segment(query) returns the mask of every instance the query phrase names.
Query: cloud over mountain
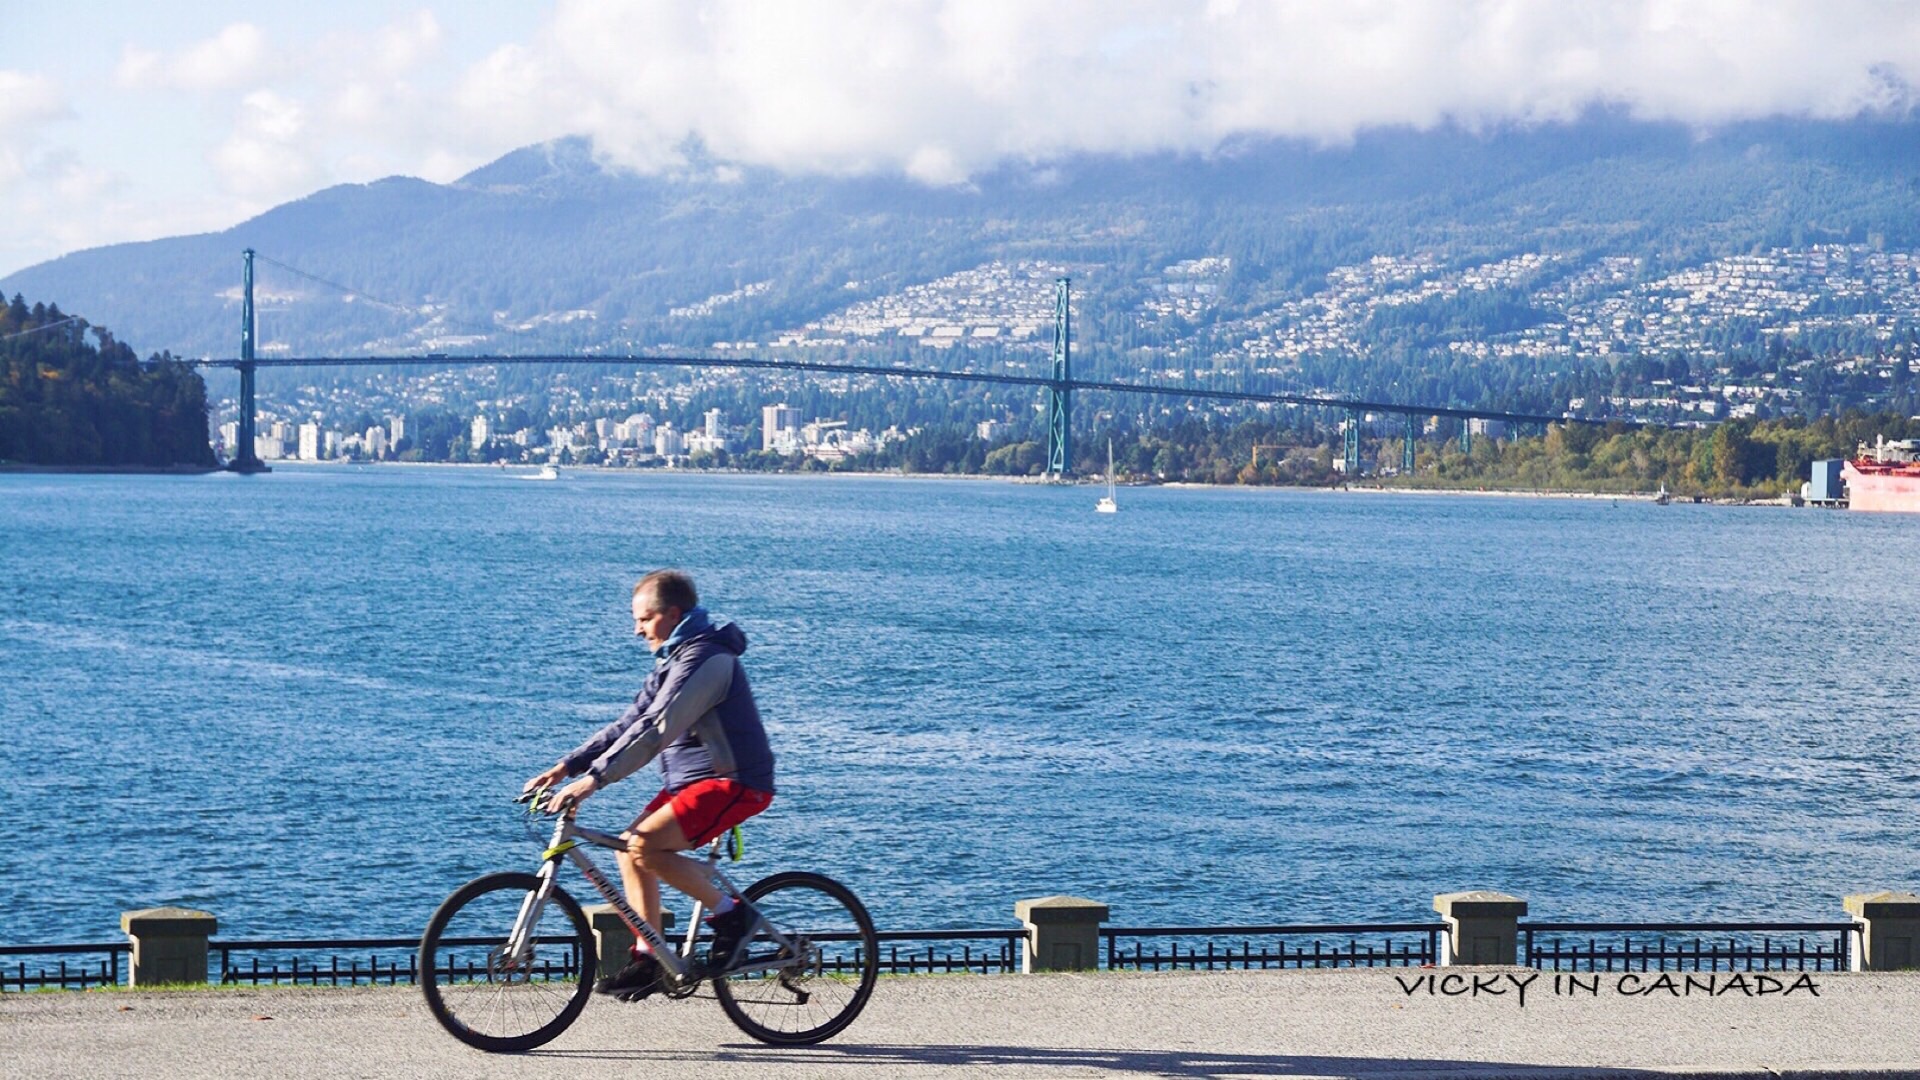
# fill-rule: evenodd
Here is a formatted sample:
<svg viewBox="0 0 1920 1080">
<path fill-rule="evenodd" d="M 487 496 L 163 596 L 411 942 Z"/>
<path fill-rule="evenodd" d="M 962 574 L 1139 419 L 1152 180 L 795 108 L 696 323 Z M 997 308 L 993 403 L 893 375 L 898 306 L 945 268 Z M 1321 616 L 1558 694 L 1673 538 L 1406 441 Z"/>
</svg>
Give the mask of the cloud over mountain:
<svg viewBox="0 0 1920 1080">
<path fill-rule="evenodd" d="M 1568 120 L 1594 109 L 1703 127 L 1770 117 L 1833 119 L 1911 111 L 1920 79 L 1920 6 L 1901 0 L 1103 0 L 707 0 L 558 0 L 541 13 L 349 4 L 317 22 L 292 0 L 266 0 L 239 22 L 187 16 L 129 31 L 107 13 L 79 10 L 64 36 L 103 47 L 9 59 L 0 72 L 0 200 L 29 211 L 0 243 L 0 271 L 89 244 L 220 228 L 327 185 L 405 174 L 446 182 L 517 147 L 570 135 L 590 136 L 605 162 L 645 173 L 673 167 L 692 143 L 719 160 L 810 174 L 904 176 L 937 186 L 965 183 L 998 164 L 1085 153 L 1210 152 L 1236 140 L 1278 135 L 1337 145 L 1381 127 L 1488 129 Z"/>
<path fill-rule="evenodd" d="M 535 42 L 504 47 L 468 72 L 458 95 L 464 109 L 485 112 L 524 142 L 566 133 L 588 134 L 616 161 L 647 171 L 670 162 L 687 138 L 699 138 L 717 157 L 792 170 L 839 173 L 902 172 L 933 183 L 954 182 L 1008 157 L 1038 159 L 1073 152 L 1207 151 L 1236 136 L 1294 136 L 1335 143 L 1379 126 L 1491 125 L 1566 120 L 1596 106 L 1701 126 L 1776 115 L 1831 118 L 1909 109 L 1920 64 L 1920 8 L 1905 4 L 1645 0 L 1574 5 L 1523 0 L 1161 3 L 1138 0 L 1064 0 L 1049 4 L 954 0 L 678 4 L 564 0 Z"/>
</svg>

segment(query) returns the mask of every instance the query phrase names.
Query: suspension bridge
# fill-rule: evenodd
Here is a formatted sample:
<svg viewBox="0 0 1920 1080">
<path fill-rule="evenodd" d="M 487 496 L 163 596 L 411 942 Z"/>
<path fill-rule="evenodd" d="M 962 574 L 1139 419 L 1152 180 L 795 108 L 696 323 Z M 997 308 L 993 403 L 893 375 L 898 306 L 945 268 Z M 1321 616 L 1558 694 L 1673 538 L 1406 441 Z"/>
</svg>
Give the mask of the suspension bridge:
<svg viewBox="0 0 1920 1080">
<path fill-rule="evenodd" d="M 420 354 L 345 356 L 256 357 L 255 348 L 254 249 L 244 250 L 240 356 L 188 361 L 197 366 L 236 369 L 240 380 L 237 449 L 228 467 L 240 473 L 269 471 L 255 453 L 256 417 L 255 378 L 259 369 L 305 367 L 583 365 L 732 369 L 856 375 L 1030 386 L 1044 394 L 1048 443 L 1045 473 L 1060 480 L 1072 474 L 1072 402 L 1075 391 L 1111 393 L 1310 407 L 1345 412 L 1343 462 L 1347 476 L 1359 474 L 1362 419 L 1369 414 L 1404 417 L 1402 471 L 1413 472 L 1420 421 L 1428 416 L 1459 420 L 1462 450 L 1471 449 L 1471 420 L 1496 421 L 1518 426 L 1544 426 L 1555 423 L 1603 424 L 1609 421 L 1474 408 L 1377 401 L 1326 395 L 1244 391 L 1075 379 L 1071 370 L 1070 280 L 1063 277 L 1055 282 L 1055 322 L 1049 374 L 1045 377 L 1003 373 L 769 358 L 626 354 Z"/>
</svg>

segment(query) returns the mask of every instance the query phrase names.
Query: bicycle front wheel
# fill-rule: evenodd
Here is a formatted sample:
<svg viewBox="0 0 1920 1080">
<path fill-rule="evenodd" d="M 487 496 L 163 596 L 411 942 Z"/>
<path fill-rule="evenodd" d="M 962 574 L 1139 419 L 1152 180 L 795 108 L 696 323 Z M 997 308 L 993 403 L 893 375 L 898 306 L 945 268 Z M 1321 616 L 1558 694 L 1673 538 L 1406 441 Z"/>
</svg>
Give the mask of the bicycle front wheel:
<svg viewBox="0 0 1920 1080">
<path fill-rule="evenodd" d="M 729 1019 L 748 1035 L 768 1044 L 789 1045 L 816 1043 L 839 1033 L 858 1016 L 872 993 L 878 974 L 878 943 L 870 915 L 852 891 L 834 880 L 808 872 L 787 872 L 762 879 L 745 889 L 745 898 L 761 918 L 738 966 L 753 969 L 714 979 L 716 996 Z"/>
<path fill-rule="evenodd" d="M 423 935 L 418 958 L 419 977 L 429 1010 L 447 1031 L 469 1045 L 491 1052 L 519 1052 L 544 1044 L 558 1035 L 579 1016 L 592 990 L 596 952 L 589 924 L 577 901 L 555 886 L 531 931 L 531 944 L 518 956 L 510 955 L 508 939 L 523 907 L 532 902 L 542 880 L 528 873 L 498 873 L 475 879 L 454 892 L 434 913 Z"/>
</svg>

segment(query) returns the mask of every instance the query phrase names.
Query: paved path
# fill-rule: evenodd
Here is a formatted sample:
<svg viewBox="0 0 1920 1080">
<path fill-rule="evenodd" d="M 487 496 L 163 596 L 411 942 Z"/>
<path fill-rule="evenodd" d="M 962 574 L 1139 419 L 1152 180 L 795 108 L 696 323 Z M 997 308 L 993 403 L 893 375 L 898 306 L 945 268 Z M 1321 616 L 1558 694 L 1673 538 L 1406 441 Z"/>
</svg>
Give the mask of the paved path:
<svg viewBox="0 0 1920 1080">
<path fill-rule="evenodd" d="M 489 1077 L 859 1078 L 1286 1077 L 1644 1077 L 1681 1073 L 1721 1076 L 1920 1076 L 1920 974 L 1816 976 L 1816 988 L 1749 996 L 1725 974 L 1714 977 L 1718 994 L 1621 993 L 1618 976 L 1599 976 L 1599 992 L 1554 993 L 1553 974 L 1539 974 L 1522 1004 L 1511 980 L 1537 974 L 1522 969 L 1481 969 L 1484 990 L 1451 997 L 1403 985 L 1437 973 L 1416 970 L 908 977 L 884 978 L 867 1012 L 840 1038 L 819 1047 L 780 1050 L 752 1043 L 730 1026 L 713 1001 L 593 1002 L 573 1029 L 533 1055 L 493 1056 L 470 1050 L 439 1031 L 411 987 L 0 994 L 0 1077 L 216 1077 L 220 1076 Z M 1660 976 L 1651 972 L 1627 989 L 1643 989 Z"/>
</svg>

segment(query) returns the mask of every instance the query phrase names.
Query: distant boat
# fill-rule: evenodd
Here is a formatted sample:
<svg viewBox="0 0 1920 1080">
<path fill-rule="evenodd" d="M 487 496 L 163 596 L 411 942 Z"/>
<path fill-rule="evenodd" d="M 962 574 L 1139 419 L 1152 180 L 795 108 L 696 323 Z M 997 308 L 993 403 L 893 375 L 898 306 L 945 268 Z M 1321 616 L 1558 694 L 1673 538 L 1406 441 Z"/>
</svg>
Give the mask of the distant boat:
<svg viewBox="0 0 1920 1080">
<path fill-rule="evenodd" d="M 549 464 L 541 467 L 536 473 L 519 475 L 515 478 L 526 480 L 551 481 L 560 479 L 559 470 L 554 466 Z"/>
<path fill-rule="evenodd" d="M 1670 494 L 1662 483 L 1654 498 L 1655 505 L 1666 505 L 1670 504 L 1671 498 Z"/>
<path fill-rule="evenodd" d="M 1113 453 L 1112 442 L 1109 438 L 1109 464 L 1106 475 L 1107 494 L 1096 503 L 1096 513 L 1117 513 L 1118 507 L 1115 499 Z"/>
</svg>

